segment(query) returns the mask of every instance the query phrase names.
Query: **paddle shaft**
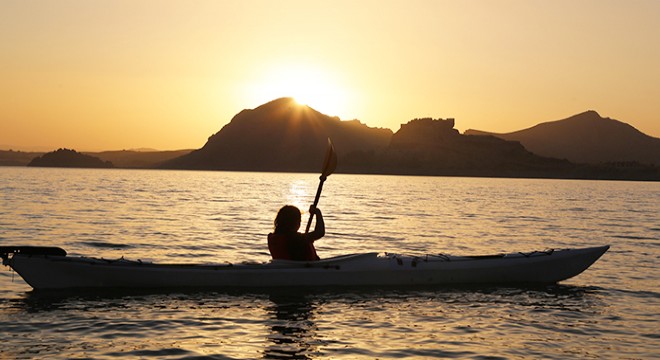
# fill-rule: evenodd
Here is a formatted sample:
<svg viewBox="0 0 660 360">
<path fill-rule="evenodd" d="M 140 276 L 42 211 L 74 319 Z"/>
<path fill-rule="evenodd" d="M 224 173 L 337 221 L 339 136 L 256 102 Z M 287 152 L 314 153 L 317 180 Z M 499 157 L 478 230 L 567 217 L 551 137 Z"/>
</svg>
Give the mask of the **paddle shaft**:
<svg viewBox="0 0 660 360">
<path fill-rule="evenodd" d="M 319 186 L 318 187 L 313 205 L 314 209 L 317 205 L 319 201 L 323 186 L 324 183 L 327 178 L 326 176 L 322 175 L 320 178 Z M 310 217 L 307 224 L 306 228 L 305 233 L 308 233 L 311 226 L 314 215 L 314 213 L 310 213 Z"/>
</svg>

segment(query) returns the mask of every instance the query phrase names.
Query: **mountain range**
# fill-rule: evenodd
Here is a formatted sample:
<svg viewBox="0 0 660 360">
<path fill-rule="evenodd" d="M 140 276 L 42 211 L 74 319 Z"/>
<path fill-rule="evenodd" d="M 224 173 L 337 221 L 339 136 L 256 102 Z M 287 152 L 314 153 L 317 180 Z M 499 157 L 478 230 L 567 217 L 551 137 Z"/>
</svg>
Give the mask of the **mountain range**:
<svg viewBox="0 0 660 360">
<path fill-rule="evenodd" d="M 253 109 L 243 110 L 218 132 L 211 136 L 203 147 L 188 154 L 162 163 L 160 168 L 187 169 L 211 169 L 224 170 L 317 172 L 325 152 L 326 138 L 330 137 L 335 145 L 339 160 L 337 171 L 352 173 L 476 176 L 630 179 L 660 179 L 660 169 L 654 166 L 609 164 L 605 165 L 577 165 L 565 158 L 558 158 L 529 151 L 520 141 L 513 141 L 490 135 L 460 134 L 454 127 L 455 119 L 414 119 L 405 124 L 395 133 L 387 129 L 369 127 L 356 120 L 345 121 L 322 114 L 308 106 L 300 105 L 290 98 L 280 98 Z"/>
<path fill-rule="evenodd" d="M 94 156 L 117 167 L 251 171 L 319 172 L 328 138 L 332 138 L 339 160 L 337 172 L 355 173 L 426 175 L 519 177 L 660 180 L 659 139 L 648 136 L 620 121 L 603 118 L 593 110 L 562 120 L 540 124 L 532 128 L 508 134 L 497 134 L 469 129 L 462 135 L 455 128 L 455 119 L 414 119 L 402 125 L 398 131 L 370 127 L 357 120 L 343 121 L 336 117 L 330 117 L 288 98 L 279 98 L 253 109 L 245 109 L 233 117 L 231 121 L 210 137 L 201 149 L 161 152 L 113 151 L 84 154 Z M 33 153 L 0 151 L 0 165 L 22 165 Z"/>
</svg>

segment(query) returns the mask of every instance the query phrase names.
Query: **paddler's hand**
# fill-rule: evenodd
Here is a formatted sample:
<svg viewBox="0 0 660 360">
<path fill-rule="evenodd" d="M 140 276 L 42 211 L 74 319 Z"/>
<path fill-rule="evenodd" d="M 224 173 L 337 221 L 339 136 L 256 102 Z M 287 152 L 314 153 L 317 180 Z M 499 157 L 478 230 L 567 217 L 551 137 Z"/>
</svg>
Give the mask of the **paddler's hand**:
<svg viewBox="0 0 660 360">
<path fill-rule="evenodd" d="M 316 215 L 321 215 L 321 210 L 318 208 L 312 205 L 311 205 L 309 209 L 309 213 L 311 214 L 312 213 Z"/>
</svg>

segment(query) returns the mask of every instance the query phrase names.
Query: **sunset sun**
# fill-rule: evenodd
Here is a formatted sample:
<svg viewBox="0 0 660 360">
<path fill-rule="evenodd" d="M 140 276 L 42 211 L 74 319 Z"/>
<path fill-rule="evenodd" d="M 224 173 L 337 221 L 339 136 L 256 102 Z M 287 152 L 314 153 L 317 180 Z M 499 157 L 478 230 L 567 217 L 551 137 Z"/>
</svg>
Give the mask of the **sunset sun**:
<svg viewBox="0 0 660 360">
<path fill-rule="evenodd" d="M 347 90 L 342 87 L 335 76 L 321 69 L 309 66 L 295 65 L 274 66 L 253 84 L 249 90 L 255 104 L 261 103 L 282 97 L 293 97 L 297 103 L 308 106 L 322 113 L 332 116 L 347 115 Z"/>
</svg>

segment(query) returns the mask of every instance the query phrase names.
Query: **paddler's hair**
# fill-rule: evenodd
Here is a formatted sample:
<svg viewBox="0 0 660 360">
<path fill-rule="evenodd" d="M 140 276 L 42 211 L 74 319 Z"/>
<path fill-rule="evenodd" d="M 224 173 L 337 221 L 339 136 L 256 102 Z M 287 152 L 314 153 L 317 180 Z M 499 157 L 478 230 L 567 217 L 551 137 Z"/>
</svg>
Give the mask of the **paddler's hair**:
<svg viewBox="0 0 660 360">
<path fill-rule="evenodd" d="M 279 210 L 274 222 L 274 232 L 279 234 L 297 232 L 300 226 L 301 220 L 301 214 L 300 210 L 296 207 L 291 205 L 285 205 Z"/>
</svg>

